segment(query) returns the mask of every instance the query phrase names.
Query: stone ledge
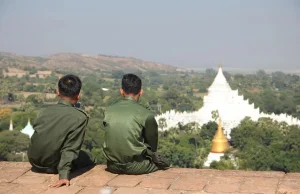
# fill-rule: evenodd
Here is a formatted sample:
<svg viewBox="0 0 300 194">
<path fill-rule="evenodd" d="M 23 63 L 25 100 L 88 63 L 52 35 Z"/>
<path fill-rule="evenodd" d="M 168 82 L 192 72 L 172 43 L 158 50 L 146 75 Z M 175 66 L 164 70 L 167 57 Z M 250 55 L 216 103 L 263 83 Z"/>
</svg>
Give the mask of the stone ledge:
<svg viewBox="0 0 300 194">
<path fill-rule="evenodd" d="M 223 193 L 241 193 L 246 194 L 255 193 L 278 194 L 293 194 L 300 193 L 300 173 L 290 173 L 286 174 L 282 172 L 268 172 L 248 171 L 226 170 L 192 169 L 174 168 L 164 171 L 158 171 L 151 174 L 143 175 L 118 175 L 107 172 L 104 165 L 99 165 L 89 170 L 85 169 L 72 173 L 71 187 L 62 187 L 57 189 L 49 188 L 48 185 L 56 181 L 58 177 L 57 175 L 35 173 L 31 171 L 29 163 L 11 162 L 0 162 L 0 194 L 53 194 L 99 194 L 100 188 L 108 187 L 112 189 L 114 194 L 201 194 L 212 193 L 216 194 Z"/>
</svg>

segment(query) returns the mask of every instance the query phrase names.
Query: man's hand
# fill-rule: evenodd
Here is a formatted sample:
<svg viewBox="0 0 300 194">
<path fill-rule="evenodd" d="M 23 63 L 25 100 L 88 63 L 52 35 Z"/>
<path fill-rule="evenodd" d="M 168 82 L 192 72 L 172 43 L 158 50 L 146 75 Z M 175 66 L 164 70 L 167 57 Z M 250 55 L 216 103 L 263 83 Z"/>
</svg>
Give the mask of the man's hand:
<svg viewBox="0 0 300 194">
<path fill-rule="evenodd" d="M 67 179 L 62 179 L 58 180 L 55 184 L 50 185 L 50 187 L 55 187 L 56 188 L 60 187 L 64 185 L 68 186 L 66 187 L 70 186 L 70 181 Z"/>
</svg>

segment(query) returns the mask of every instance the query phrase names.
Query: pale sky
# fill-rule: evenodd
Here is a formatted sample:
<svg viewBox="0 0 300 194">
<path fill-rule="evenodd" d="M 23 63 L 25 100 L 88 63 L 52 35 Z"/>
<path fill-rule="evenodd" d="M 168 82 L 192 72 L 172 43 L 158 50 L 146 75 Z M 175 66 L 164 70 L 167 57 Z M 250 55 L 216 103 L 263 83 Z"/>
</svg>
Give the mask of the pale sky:
<svg viewBox="0 0 300 194">
<path fill-rule="evenodd" d="M 154 0 L 148 1 L 136 0 L 12 0 L 0 0 L 0 51 L 11 52 L 24 55 L 47 55 L 62 52 L 67 52 L 114 55 L 131 57 L 183 67 L 216 67 L 221 59 L 224 66 L 242 68 L 300 68 L 300 0 L 165 0 Z"/>
</svg>

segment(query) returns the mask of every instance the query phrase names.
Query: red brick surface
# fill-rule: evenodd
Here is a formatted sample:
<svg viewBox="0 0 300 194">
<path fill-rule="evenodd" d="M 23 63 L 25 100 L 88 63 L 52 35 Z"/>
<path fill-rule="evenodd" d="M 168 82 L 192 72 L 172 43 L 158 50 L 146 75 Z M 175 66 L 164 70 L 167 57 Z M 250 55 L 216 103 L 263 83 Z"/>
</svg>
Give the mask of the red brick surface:
<svg viewBox="0 0 300 194">
<path fill-rule="evenodd" d="M 71 186 L 58 188 L 49 188 L 48 185 L 58 180 L 58 176 L 56 175 L 34 173 L 30 169 L 30 163 L 10 162 L 0 162 L 0 194 L 93 194 L 101 194 L 100 191 L 103 188 L 110 188 L 114 194 L 213 194 L 219 194 L 223 193 L 238 194 L 262 193 L 269 194 L 291 194 L 300 193 L 300 173 L 291 173 L 285 174 L 281 172 L 263 172 L 227 170 L 229 171 L 202 169 L 188 169 L 172 168 L 165 171 L 159 171 L 145 175 L 119 175 L 110 173 L 104 170 L 107 167 L 99 165 L 93 168 L 75 172 L 71 174 Z"/>
<path fill-rule="evenodd" d="M 29 168 L 21 168 L 17 167 L 19 168 L 11 167 L 5 167 L 7 168 L 2 168 L 0 169 L 1 173 L 0 179 L 0 183 L 9 183 L 13 181 L 21 176 L 29 170 Z"/>
<path fill-rule="evenodd" d="M 71 186 L 67 187 L 54 188 L 50 188 L 43 194 L 75 194 L 82 190 L 84 188 L 77 186 Z"/>
<path fill-rule="evenodd" d="M 141 183 L 146 176 L 144 175 L 136 175 L 138 176 L 130 175 L 119 175 L 108 183 L 107 185 L 113 187 L 134 187 Z"/>
<path fill-rule="evenodd" d="M 217 177 L 213 179 L 209 182 L 209 184 L 205 187 L 205 191 L 211 193 L 229 193 L 238 192 L 242 183 L 243 183 L 244 179 L 240 177 Z"/>
<path fill-rule="evenodd" d="M 260 178 L 245 178 L 245 180 L 240 189 L 241 192 L 256 193 L 275 194 L 276 192 L 279 181 L 278 179 L 274 178 L 264 178 L 258 177 Z"/>
<path fill-rule="evenodd" d="M 102 188 L 94 187 L 96 188 L 92 187 L 86 187 L 77 194 L 102 194 L 99 192 L 103 189 L 106 189 L 107 188 L 111 190 L 112 192 L 116 190 L 115 188 L 109 187 L 100 187 Z"/>
<path fill-rule="evenodd" d="M 26 185 L 21 184 L 13 190 L 7 193 L 12 194 L 37 194 L 44 193 L 48 188 L 48 186 L 44 184 L 24 184 Z"/>
<path fill-rule="evenodd" d="M 285 176 L 285 173 L 283 172 L 265 171 L 245 171 L 233 170 L 229 170 L 227 171 L 223 171 L 222 176 L 226 176 L 243 177 L 258 177 L 275 178 L 281 178 Z"/>
<path fill-rule="evenodd" d="M 0 194 L 5 194 L 10 192 L 14 189 L 18 188 L 19 186 L 20 185 L 16 184 L 2 183 L 0 183 Z"/>
<path fill-rule="evenodd" d="M 29 176 L 25 175 L 23 176 L 22 176 L 13 181 L 13 183 L 24 184 L 28 185 L 33 184 L 42 184 L 46 182 L 50 179 L 50 177 L 42 176 Z"/>
<path fill-rule="evenodd" d="M 121 187 L 117 189 L 114 193 L 115 194 L 146 194 L 147 192 L 147 190 L 142 188 L 133 188 Z"/>
<path fill-rule="evenodd" d="M 158 171 L 154 172 L 150 174 L 149 175 L 149 176 L 154 177 L 167 178 L 176 179 L 181 175 L 178 173 L 176 173 L 168 171 Z"/>
<path fill-rule="evenodd" d="M 290 191 L 290 192 L 292 191 L 296 193 L 296 192 L 300 193 L 300 179 L 296 179 L 290 180 L 291 179 L 286 179 L 284 180 L 280 180 L 279 182 L 279 186 L 278 186 L 280 191 Z"/>
<path fill-rule="evenodd" d="M 97 188 L 91 187 L 87 187 L 83 189 L 77 194 L 101 194 L 99 192 L 101 188 L 95 187 Z"/>
<path fill-rule="evenodd" d="M 209 181 L 209 177 L 207 176 L 203 176 L 196 174 L 198 175 L 193 174 L 187 175 L 185 174 L 181 176 L 180 175 L 179 179 L 178 179 L 174 182 L 170 188 L 172 189 L 179 190 L 184 190 L 188 191 L 193 190 L 191 191 L 200 190 L 198 191 L 203 190 L 203 189 L 208 182 Z"/>
<path fill-rule="evenodd" d="M 174 179 L 172 178 L 166 178 L 154 177 L 148 176 L 150 177 L 145 178 L 141 183 L 139 186 L 139 187 L 148 188 L 164 189 L 168 189 L 170 186 L 174 181 Z"/>
<path fill-rule="evenodd" d="M 180 194 L 183 192 L 176 190 L 171 190 L 157 189 L 153 189 L 149 190 L 147 194 Z"/>
</svg>

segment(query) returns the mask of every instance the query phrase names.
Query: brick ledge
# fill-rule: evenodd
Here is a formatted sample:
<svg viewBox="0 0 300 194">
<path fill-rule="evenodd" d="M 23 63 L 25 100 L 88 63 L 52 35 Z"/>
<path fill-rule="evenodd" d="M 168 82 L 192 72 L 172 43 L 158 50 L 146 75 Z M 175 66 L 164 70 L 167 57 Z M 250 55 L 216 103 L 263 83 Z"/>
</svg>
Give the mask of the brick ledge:
<svg viewBox="0 0 300 194">
<path fill-rule="evenodd" d="M 116 175 L 105 171 L 106 166 L 100 165 L 88 170 L 86 169 L 72 173 L 71 187 L 63 187 L 56 189 L 50 188 L 47 186 L 57 180 L 57 175 L 43 174 L 38 174 L 31 171 L 31 167 L 29 163 L 15 162 L 0 162 L 0 194 L 17 194 L 21 193 L 36 194 L 44 193 L 43 194 L 98 194 L 101 188 L 108 187 L 112 189 L 114 194 L 191 194 L 220 193 L 260 193 L 289 194 L 300 193 L 300 173 L 287 173 L 270 171 L 266 172 L 258 171 L 217 170 L 203 169 L 194 169 L 174 168 L 164 171 L 159 171 L 146 175 Z"/>
</svg>

